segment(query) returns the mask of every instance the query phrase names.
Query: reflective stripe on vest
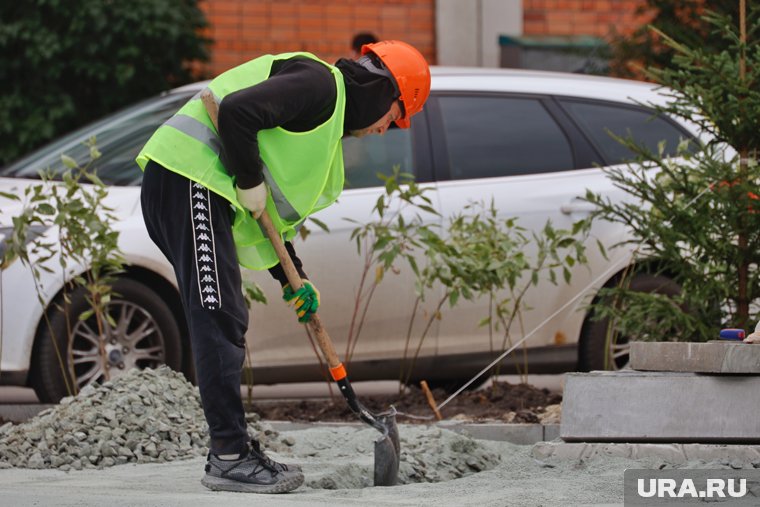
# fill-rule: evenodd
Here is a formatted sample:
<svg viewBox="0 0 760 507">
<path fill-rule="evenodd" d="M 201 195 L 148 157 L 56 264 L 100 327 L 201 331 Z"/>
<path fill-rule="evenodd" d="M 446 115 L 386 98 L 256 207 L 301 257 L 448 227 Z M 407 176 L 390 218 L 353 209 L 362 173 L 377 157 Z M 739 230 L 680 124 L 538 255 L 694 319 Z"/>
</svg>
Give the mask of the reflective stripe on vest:
<svg viewBox="0 0 760 507">
<path fill-rule="evenodd" d="M 199 141 L 205 144 L 219 157 L 221 153 L 221 142 L 216 133 L 194 118 L 189 116 L 179 114 L 172 117 L 163 124 L 170 126 Z"/>
<path fill-rule="evenodd" d="M 177 114 L 169 119 L 164 125 L 170 126 L 208 146 L 217 156 L 221 156 L 221 141 L 215 132 L 199 121 L 192 117 L 187 115 Z M 301 217 L 291 204 L 287 200 L 265 164 L 263 170 L 264 179 L 271 192 L 273 200 L 279 216 L 284 219 L 293 222 L 301 221 L 305 217 Z M 200 93 L 191 100 L 200 100 Z"/>
</svg>

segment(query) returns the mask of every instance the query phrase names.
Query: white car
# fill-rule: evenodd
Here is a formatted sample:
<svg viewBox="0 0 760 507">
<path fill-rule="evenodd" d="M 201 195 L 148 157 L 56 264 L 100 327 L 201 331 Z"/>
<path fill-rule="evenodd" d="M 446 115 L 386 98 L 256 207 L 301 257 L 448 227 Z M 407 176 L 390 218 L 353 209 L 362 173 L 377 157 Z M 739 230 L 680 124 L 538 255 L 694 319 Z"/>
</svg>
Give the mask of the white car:
<svg viewBox="0 0 760 507">
<path fill-rule="evenodd" d="M 473 200 L 494 201 L 502 217 L 518 217 L 518 224 L 529 229 L 541 228 L 549 218 L 556 228 L 566 228 L 591 210 L 580 198 L 589 189 L 616 199 L 624 199 L 598 166 L 624 163 L 630 153 L 608 135 L 607 129 L 623 136 L 628 132 L 652 148 L 664 139 L 672 152 L 681 138 L 695 138 L 698 132 L 670 118 L 653 117 L 652 111 L 640 105 L 664 101 L 652 85 L 625 80 L 546 72 L 469 68 L 432 68 L 432 92 L 423 112 L 415 117 L 410 130 L 390 129 L 385 136 L 343 140 L 348 186 L 335 205 L 315 215 L 330 228 L 328 233 L 314 226 L 306 241 L 296 240 L 296 251 L 322 296 L 321 316 L 339 354 L 343 356 L 363 262 L 349 236 L 356 225 L 346 219 L 365 223 L 372 219 L 372 208 L 383 189 L 375 173 L 399 166 L 427 187 L 443 222 Z M 81 129 L 0 170 L 0 191 L 21 191 L 44 167 L 62 171 L 61 152 L 83 163 L 89 156 L 82 142 L 95 134 L 102 157 L 98 162 L 98 174 L 110 187 L 109 201 L 119 216 L 120 245 L 129 266 L 118 282 L 111 312 L 118 324 L 105 339 L 111 378 L 133 366 L 144 367 L 165 363 L 193 377 L 191 352 L 171 267 L 147 236 L 139 207 L 140 170 L 133 160 L 151 133 L 206 83 L 199 83 L 175 89 Z M 612 282 L 629 261 L 631 250 L 614 249 L 606 260 L 594 245 L 597 237 L 609 246 L 626 236 L 626 231 L 615 223 L 597 222 L 588 247 L 590 266 L 575 266 L 570 284 L 543 283 L 529 292 L 521 329 L 514 329 L 513 342 L 530 333 L 527 343 L 529 371 L 550 373 L 603 367 L 605 353 L 614 353 L 620 363 L 626 350 L 604 351 L 604 323 L 592 323 L 584 308 L 599 288 Z M 2 338 L 0 384 L 33 386 L 41 401 L 54 401 L 66 394 L 55 350 L 28 270 L 17 261 L 2 272 Z M 281 298 L 279 286 L 266 272 L 245 274 L 265 289 L 268 306 L 255 305 L 247 338 L 251 351 L 254 383 L 319 381 L 325 377 L 305 332 Z M 423 343 L 412 379 L 449 386 L 468 380 L 497 356 L 486 328 L 477 325 L 488 313 L 488 300 L 446 308 Z M 348 368 L 351 380 L 398 379 L 409 319 L 416 298 L 409 268 L 389 276 L 380 284 Z M 74 340 L 67 344 L 64 318 L 51 305 L 61 294 L 60 276 L 44 280 L 45 298 L 56 336 L 65 350 L 64 361 L 72 359 L 79 386 L 104 378 L 96 334 L 87 322 L 77 322 L 76 316 L 87 307 L 82 297 L 76 298 L 72 309 Z M 644 276 L 633 283 L 642 290 L 678 290 L 667 278 Z M 0 211 L 0 232 L 6 233 L 17 207 L 5 200 Z M 523 361 L 522 354 L 505 358 L 502 373 Z"/>
</svg>

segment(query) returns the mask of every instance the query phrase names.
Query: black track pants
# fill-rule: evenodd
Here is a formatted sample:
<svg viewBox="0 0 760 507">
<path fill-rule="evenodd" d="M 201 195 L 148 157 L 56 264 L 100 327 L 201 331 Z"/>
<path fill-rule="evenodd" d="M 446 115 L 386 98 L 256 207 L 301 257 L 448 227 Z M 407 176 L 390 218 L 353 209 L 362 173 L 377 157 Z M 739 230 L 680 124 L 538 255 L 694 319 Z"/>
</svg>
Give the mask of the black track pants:
<svg viewBox="0 0 760 507">
<path fill-rule="evenodd" d="M 189 331 L 195 364 L 198 386 L 211 437 L 211 451 L 220 454 L 230 454 L 242 451 L 248 438 L 240 391 L 242 368 L 245 356 L 244 335 L 247 329 L 249 315 L 242 292 L 240 270 L 233 241 L 231 224 L 232 214 L 230 202 L 200 185 L 151 161 L 146 167 L 141 190 L 142 213 L 150 236 L 173 266 L 176 276 Z"/>
</svg>

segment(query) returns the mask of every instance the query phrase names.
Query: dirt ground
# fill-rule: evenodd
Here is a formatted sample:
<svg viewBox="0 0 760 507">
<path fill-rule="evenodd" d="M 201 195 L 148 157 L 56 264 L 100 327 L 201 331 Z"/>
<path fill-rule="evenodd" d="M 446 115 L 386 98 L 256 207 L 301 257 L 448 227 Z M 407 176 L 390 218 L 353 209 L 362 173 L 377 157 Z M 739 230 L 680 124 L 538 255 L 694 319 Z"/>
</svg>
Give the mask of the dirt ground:
<svg viewBox="0 0 760 507">
<path fill-rule="evenodd" d="M 511 384 L 507 382 L 495 382 L 492 387 L 479 390 L 465 390 L 443 408 L 440 413 L 444 419 L 456 419 L 473 422 L 492 421 L 511 423 L 540 423 L 546 414 L 545 408 L 561 403 L 562 398 L 559 394 L 527 384 Z M 354 422 L 358 419 L 335 388 L 332 400 L 290 401 L 260 401 L 246 406 L 246 411 L 258 413 L 262 419 L 297 422 Z M 434 420 L 434 414 L 421 388 L 413 387 L 401 394 L 358 396 L 359 400 L 372 412 L 381 412 L 393 405 L 399 413 L 397 420 L 404 423 L 428 423 Z M 450 395 L 442 389 L 432 389 L 435 404 L 441 404 Z M 0 425 L 8 422 L 0 416 Z"/>
<path fill-rule="evenodd" d="M 457 419 L 469 421 L 496 421 L 512 423 L 538 423 L 547 406 L 561 404 L 561 395 L 526 384 L 512 384 L 505 382 L 495 382 L 492 387 L 479 390 L 465 390 L 441 409 L 441 414 L 444 419 Z M 247 407 L 248 411 L 258 413 L 264 420 L 276 420 L 298 422 L 333 422 L 356 421 L 358 417 L 351 412 L 338 390 L 334 390 L 334 396 L 331 400 L 289 401 L 276 401 L 255 402 Z M 393 405 L 399 413 L 397 420 L 404 423 L 429 423 L 435 415 L 424 393 L 420 388 L 413 387 L 400 394 L 365 396 L 358 395 L 359 400 L 372 412 L 381 412 Z M 432 393 L 436 404 L 441 404 L 450 395 L 441 389 L 434 389 Z"/>
</svg>

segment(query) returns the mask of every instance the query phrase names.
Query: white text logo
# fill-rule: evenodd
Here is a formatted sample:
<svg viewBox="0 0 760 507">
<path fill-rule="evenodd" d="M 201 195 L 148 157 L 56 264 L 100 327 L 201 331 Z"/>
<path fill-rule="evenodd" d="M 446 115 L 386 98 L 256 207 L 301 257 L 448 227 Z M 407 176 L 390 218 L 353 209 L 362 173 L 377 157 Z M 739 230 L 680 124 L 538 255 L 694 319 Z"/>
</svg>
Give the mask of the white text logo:
<svg viewBox="0 0 760 507">
<path fill-rule="evenodd" d="M 669 478 L 655 478 L 645 479 L 639 478 L 637 482 L 637 490 L 640 497 L 647 498 L 724 498 L 728 497 L 740 498 L 747 494 L 746 479 L 706 479 L 706 489 L 698 490 L 693 480 L 687 478 L 680 481 Z"/>
</svg>

